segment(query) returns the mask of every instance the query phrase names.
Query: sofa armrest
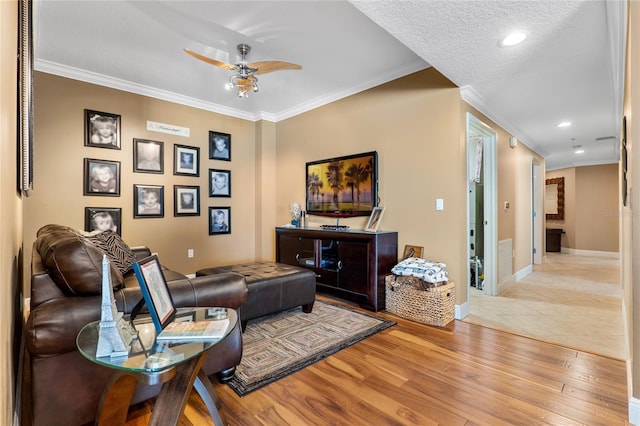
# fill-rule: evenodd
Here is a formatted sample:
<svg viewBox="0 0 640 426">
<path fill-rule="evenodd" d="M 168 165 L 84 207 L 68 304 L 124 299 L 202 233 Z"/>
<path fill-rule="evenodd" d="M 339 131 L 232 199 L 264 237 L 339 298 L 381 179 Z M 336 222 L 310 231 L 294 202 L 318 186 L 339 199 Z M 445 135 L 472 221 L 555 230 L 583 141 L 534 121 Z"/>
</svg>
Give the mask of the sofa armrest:
<svg viewBox="0 0 640 426">
<path fill-rule="evenodd" d="M 144 246 L 137 246 L 133 247 L 130 247 L 138 261 L 150 256 L 152 255 L 151 251 L 148 247 Z"/>
<path fill-rule="evenodd" d="M 225 273 L 216 275 L 199 277 L 174 281 L 169 283 L 170 290 L 175 306 L 179 307 L 186 306 L 199 306 L 222 307 L 237 309 L 241 307 L 247 300 L 248 292 L 245 277 L 236 273 Z"/>
</svg>

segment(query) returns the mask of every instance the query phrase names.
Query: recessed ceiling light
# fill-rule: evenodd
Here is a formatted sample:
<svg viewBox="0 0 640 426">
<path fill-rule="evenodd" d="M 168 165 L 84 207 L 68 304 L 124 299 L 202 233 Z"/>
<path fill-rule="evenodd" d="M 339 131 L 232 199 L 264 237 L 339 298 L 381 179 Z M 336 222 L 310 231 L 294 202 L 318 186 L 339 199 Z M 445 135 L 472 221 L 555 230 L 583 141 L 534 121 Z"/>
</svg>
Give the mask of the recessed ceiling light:
<svg viewBox="0 0 640 426">
<path fill-rule="evenodd" d="M 521 43 L 525 40 L 527 36 L 524 32 L 518 31 L 517 31 L 510 34 L 503 39 L 500 43 L 501 46 L 511 46 L 516 45 Z"/>
<path fill-rule="evenodd" d="M 557 127 L 562 128 L 571 126 L 571 122 L 565 121 L 566 122 L 562 122 L 557 125 Z"/>
<path fill-rule="evenodd" d="M 580 149 L 573 152 L 576 154 L 583 154 L 585 152 L 584 149 Z"/>
</svg>

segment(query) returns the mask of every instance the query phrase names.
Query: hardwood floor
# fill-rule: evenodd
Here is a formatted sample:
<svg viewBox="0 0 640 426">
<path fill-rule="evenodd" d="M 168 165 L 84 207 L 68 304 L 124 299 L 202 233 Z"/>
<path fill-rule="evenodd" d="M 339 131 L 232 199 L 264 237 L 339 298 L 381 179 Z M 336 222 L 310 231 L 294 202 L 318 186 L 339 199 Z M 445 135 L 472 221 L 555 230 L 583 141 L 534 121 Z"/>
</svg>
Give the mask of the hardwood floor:
<svg viewBox="0 0 640 426">
<path fill-rule="evenodd" d="M 627 425 L 627 394 L 625 362 L 456 320 L 442 328 L 426 326 L 383 313 L 375 314 L 396 321 L 397 325 L 266 387 L 240 398 L 226 384 L 214 384 L 222 403 L 221 413 L 229 425 L 448 425 Z M 212 424 L 194 391 L 181 424 L 188 425 L 203 425 Z M 131 408 L 127 426 L 147 424 L 151 401 Z"/>
</svg>

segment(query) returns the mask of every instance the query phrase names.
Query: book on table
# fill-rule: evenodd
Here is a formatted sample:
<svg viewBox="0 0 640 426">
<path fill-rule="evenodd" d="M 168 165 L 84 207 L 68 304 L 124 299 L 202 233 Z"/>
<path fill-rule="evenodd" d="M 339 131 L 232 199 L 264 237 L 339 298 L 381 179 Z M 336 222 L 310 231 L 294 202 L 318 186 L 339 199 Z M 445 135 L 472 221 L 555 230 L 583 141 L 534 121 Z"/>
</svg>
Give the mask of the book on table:
<svg viewBox="0 0 640 426">
<path fill-rule="evenodd" d="M 157 340 L 171 340 L 175 341 L 180 340 L 213 340 L 221 338 L 224 336 L 229 324 L 229 319 L 222 320 L 210 320 L 188 321 L 181 322 L 177 321 L 167 324 L 165 328 L 157 335 Z"/>
</svg>

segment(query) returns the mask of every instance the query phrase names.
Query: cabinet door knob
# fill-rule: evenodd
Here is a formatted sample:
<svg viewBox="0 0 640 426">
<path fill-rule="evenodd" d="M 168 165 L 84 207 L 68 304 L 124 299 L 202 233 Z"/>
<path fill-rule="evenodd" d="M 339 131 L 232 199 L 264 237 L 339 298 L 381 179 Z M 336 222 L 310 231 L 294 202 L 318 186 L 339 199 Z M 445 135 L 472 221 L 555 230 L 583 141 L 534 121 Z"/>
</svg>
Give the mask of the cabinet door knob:
<svg viewBox="0 0 640 426">
<path fill-rule="evenodd" d="M 341 260 L 339 260 L 337 266 L 338 266 L 338 270 L 341 270 L 343 266 L 343 264 Z"/>
</svg>

